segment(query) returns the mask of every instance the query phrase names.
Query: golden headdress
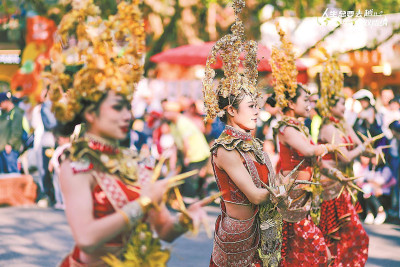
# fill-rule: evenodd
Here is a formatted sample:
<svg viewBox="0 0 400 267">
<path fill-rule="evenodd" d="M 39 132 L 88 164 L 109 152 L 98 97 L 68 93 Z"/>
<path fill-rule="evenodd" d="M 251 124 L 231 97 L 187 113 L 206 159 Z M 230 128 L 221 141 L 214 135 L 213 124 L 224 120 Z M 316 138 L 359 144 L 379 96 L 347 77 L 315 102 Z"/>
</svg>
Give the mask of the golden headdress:
<svg viewBox="0 0 400 267">
<path fill-rule="evenodd" d="M 343 89 L 343 82 L 344 78 L 340 68 L 339 62 L 335 56 L 330 56 L 324 48 L 320 48 L 320 50 L 324 55 L 326 59 L 323 63 L 323 67 L 320 78 L 321 83 L 320 90 L 320 97 L 316 105 L 317 108 L 322 116 L 326 117 L 330 115 L 329 107 L 334 106 L 339 98 L 344 96 L 342 89 Z"/>
<path fill-rule="evenodd" d="M 57 32 L 58 37 L 51 53 L 51 72 L 43 75 L 50 79 L 49 94 L 53 104 L 53 110 L 57 119 L 63 122 L 71 121 L 79 114 L 88 103 L 97 103 L 109 89 L 130 99 L 132 98 L 137 83 L 141 78 L 143 70 L 143 58 L 145 34 L 139 6 L 139 0 L 121 1 L 118 5 L 118 12 L 106 20 L 102 19 L 99 7 L 94 4 L 92 0 L 67 0 L 72 6 L 72 10 L 63 17 Z M 71 43 L 76 40 L 76 44 Z"/>
<path fill-rule="evenodd" d="M 277 105 L 282 108 L 287 107 L 288 105 L 288 100 L 292 98 L 296 96 L 297 82 L 297 78 L 298 72 L 296 66 L 296 61 L 295 56 L 293 51 L 293 47 L 292 43 L 288 40 L 284 31 L 280 28 L 279 23 L 276 23 L 277 31 L 280 37 L 281 47 L 279 48 L 275 46 L 272 48 L 271 59 L 272 74 L 274 79 L 274 89 L 276 96 Z M 288 92 L 289 99 L 285 93 Z"/>
<path fill-rule="evenodd" d="M 205 72 L 205 77 L 203 80 L 203 90 L 205 106 L 205 110 L 206 116 L 204 120 L 213 119 L 217 116 L 223 116 L 224 110 L 219 109 L 218 98 L 222 97 L 226 98 L 230 95 L 238 96 L 240 92 L 244 92 L 254 98 L 258 98 L 261 94 L 256 86 L 258 74 L 257 65 L 257 50 L 258 46 L 256 41 L 246 41 L 244 31 L 244 27 L 243 23 L 238 16 L 241 12 L 245 4 L 244 0 L 234 0 L 233 3 L 234 12 L 236 17 L 235 22 L 231 28 L 232 34 L 227 34 L 217 41 L 213 47 L 207 60 Z M 218 54 L 221 56 L 223 63 L 224 78 L 221 79 L 215 90 L 213 82 L 215 76 L 215 72 L 211 66 L 216 63 Z M 244 69 L 243 74 L 239 73 L 239 67 L 241 62 L 240 55 L 243 50 L 246 54 L 243 63 Z"/>
</svg>

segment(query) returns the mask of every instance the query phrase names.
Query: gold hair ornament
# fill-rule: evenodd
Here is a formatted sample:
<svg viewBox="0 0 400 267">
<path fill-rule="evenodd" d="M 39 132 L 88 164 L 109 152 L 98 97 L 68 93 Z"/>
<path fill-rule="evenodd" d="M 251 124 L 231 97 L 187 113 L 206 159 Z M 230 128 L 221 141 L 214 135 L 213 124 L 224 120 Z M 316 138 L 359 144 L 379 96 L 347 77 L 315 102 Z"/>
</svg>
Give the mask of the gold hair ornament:
<svg viewBox="0 0 400 267">
<path fill-rule="evenodd" d="M 143 71 L 143 58 L 145 34 L 139 6 L 139 0 L 121 1 L 118 5 L 118 10 L 115 15 L 109 16 L 107 20 L 102 19 L 100 15 L 101 11 L 91 0 L 73 0 L 66 3 L 72 3 L 72 10 L 63 17 L 58 28 L 55 44 L 51 52 L 51 71 L 42 76 L 49 78 L 49 96 L 53 103 L 52 109 L 57 119 L 63 122 L 71 121 L 89 105 L 97 102 L 110 90 L 131 100 L 137 83 L 141 78 Z M 76 40 L 76 44 L 71 43 Z"/>
<path fill-rule="evenodd" d="M 288 100 L 293 98 L 296 96 L 297 82 L 297 78 L 298 72 L 296 66 L 296 61 L 295 56 L 293 50 L 293 45 L 288 39 L 285 33 L 281 28 L 278 22 L 276 24 L 277 31 L 280 37 L 281 44 L 280 48 L 273 46 L 271 54 L 271 61 L 272 73 L 274 80 L 274 89 L 276 96 L 276 100 L 278 107 L 284 108 L 288 106 Z M 288 92 L 289 99 L 285 93 Z"/>
<path fill-rule="evenodd" d="M 320 78 L 321 84 L 320 93 L 320 97 L 316 105 L 316 106 L 320 113 L 323 117 L 327 117 L 331 115 L 329 108 L 335 105 L 339 98 L 344 97 L 343 90 L 343 82 L 344 78 L 342 73 L 340 70 L 340 66 L 337 57 L 333 56 L 330 56 L 324 48 L 320 48 L 320 50 L 324 55 L 326 59 L 323 63 L 323 67 Z"/>
<path fill-rule="evenodd" d="M 235 22 L 231 28 L 232 34 L 227 34 L 217 41 L 213 47 L 207 60 L 205 72 L 205 77 L 203 80 L 203 90 L 205 106 L 205 111 L 206 115 L 205 120 L 213 119 L 217 116 L 222 116 L 225 111 L 220 109 L 218 103 L 219 97 L 228 98 L 231 94 L 236 98 L 241 92 L 251 96 L 255 100 L 261 96 L 261 92 L 257 88 L 256 84 L 258 75 L 257 65 L 258 65 L 257 55 L 258 43 L 252 40 L 246 42 L 244 31 L 244 26 L 239 16 L 245 4 L 244 0 L 234 0 L 233 3 L 234 12 L 236 17 Z M 214 88 L 214 83 L 215 72 L 211 65 L 216 64 L 218 55 L 222 58 L 223 64 L 224 77 L 219 82 L 217 88 Z M 245 58 L 243 62 L 244 71 L 240 74 L 239 67 L 241 62 L 240 55 L 242 51 L 245 52 Z"/>
</svg>

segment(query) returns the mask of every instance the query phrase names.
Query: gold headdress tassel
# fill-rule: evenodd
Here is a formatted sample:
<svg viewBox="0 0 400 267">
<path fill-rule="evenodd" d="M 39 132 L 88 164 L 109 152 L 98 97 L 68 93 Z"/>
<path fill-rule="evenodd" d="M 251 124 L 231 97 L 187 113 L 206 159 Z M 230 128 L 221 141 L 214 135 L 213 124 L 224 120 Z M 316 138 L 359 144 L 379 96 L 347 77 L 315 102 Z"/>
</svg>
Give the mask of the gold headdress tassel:
<svg viewBox="0 0 400 267">
<path fill-rule="evenodd" d="M 344 97 L 343 90 L 343 82 L 344 78 L 342 73 L 340 70 L 340 66 L 337 57 L 329 55 L 325 49 L 321 47 L 320 50 L 324 55 L 326 59 L 323 63 L 323 67 L 320 78 L 321 83 L 320 92 L 320 98 L 317 103 L 316 106 L 323 117 L 327 117 L 330 116 L 329 106 L 334 106 L 339 97 Z"/>
<path fill-rule="evenodd" d="M 277 31 L 280 37 L 281 47 L 279 48 L 275 46 L 272 48 L 271 59 L 272 74 L 274 79 L 274 89 L 276 96 L 278 106 L 282 108 L 287 107 L 288 103 L 288 99 L 284 92 L 287 91 L 289 96 L 289 99 L 295 97 L 296 93 L 297 83 L 297 78 L 298 72 L 296 66 L 296 61 L 295 56 L 293 50 L 293 46 L 291 42 L 287 38 L 285 32 L 281 28 L 278 22 L 276 24 Z"/>
<path fill-rule="evenodd" d="M 257 65 L 257 50 L 258 46 L 256 42 L 251 40 L 245 41 L 244 27 L 242 22 L 238 15 L 240 14 L 245 4 L 244 0 L 233 0 L 233 6 L 236 18 L 234 23 L 231 28 L 232 34 L 227 34 L 217 41 L 213 47 L 207 60 L 205 72 L 205 77 L 203 80 L 203 90 L 206 112 L 205 121 L 213 119 L 217 116 L 221 116 L 221 111 L 218 105 L 218 96 L 226 98 L 230 95 L 238 96 L 242 89 L 245 93 L 258 98 L 260 94 L 256 87 L 258 74 Z M 215 72 L 211 65 L 217 63 L 218 55 L 222 58 L 223 65 L 224 77 L 220 81 L 216 89 L 214 89 L 214 83 Z M 241 62 L 240 55 L 242 51 L 246 53 L 245 59 L 243 63 L 244 69 L 243 74 L 239 73 L 239 67 Z"/>
</svg>

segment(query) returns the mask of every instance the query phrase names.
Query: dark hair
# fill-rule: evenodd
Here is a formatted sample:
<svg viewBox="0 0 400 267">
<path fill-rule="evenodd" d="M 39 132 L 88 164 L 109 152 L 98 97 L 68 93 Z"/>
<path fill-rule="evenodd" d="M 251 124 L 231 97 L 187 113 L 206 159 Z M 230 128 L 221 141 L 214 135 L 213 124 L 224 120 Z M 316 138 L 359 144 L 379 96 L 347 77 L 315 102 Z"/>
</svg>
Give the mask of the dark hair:
<svg viewBox="0 0 400 267">
<path fill-rule="evenodd" d="M 305 88 L 300 84 L 297 84 L 296 91 L 296 95 L 292 98 L 291 99 L 288 91 L 284 91 L 286 99 L 290 100 L 291 101 L 296 102 L 298 98 L 301 94 L 302 90 L 306 92 Z M 271 107 L 275 107 L 277 103 L 275 91 L 266 101 L 266 103 L 270 105 Z M 282 110 L 283 113 L 287 112 L 289 109 L 289 107 L 284 107 Z"/>
<path fill-rule="evenodd" d="M 235 96 L 231 94 L 227 97 L 225 97 L 219 96 L 218 103 L 219 108 L 222 110 L 230 105 L 234 108 L 238 110 L 239 110 L 239 105 L 244 98 L 245 97 L 245 93 L 240 92 L 237 96 Z M 219 119 L 224 123 L 227 123 L 227 112 L 225 112 L 223 116 Z"/>
<path fill-rule="evenodd" d="M 394 122 L 390 123 L 388 127 L 389 127 L 389 129 L 397 132 L 400 133 L 400 122 L 398 121 L 392 121 Z"/>
<path fill-rule="evenodd" d="M 64 136 L 69 136 L 74 132 L 75 126 L 85 122 L 84 113 L 87 111 L 94 111 L 96 115 L 99 115 L 100 107 L 100 106 L 106 98 L 108 94 L 109 93 L 104 93 L 97 103 L 96 102 L 86 101 L 85 100 L 81 101 L 82 106 L 84 106 L 84 107 L 81 112 L 82 113 L 76 114 L 76 115 L 73 120 L 69 121 L 70 122 L 63 123 L 59 121 L 58 120 L 57 125 L 54 130 L 57 135 Z"/>
<path fill-rule="evenodd" d="M 398 96 L 396 96 L 390 100 L 389 103 L 390 104 L 395 103 L 399 103 L 400 105 L 400 97 Z"/>
</svg>

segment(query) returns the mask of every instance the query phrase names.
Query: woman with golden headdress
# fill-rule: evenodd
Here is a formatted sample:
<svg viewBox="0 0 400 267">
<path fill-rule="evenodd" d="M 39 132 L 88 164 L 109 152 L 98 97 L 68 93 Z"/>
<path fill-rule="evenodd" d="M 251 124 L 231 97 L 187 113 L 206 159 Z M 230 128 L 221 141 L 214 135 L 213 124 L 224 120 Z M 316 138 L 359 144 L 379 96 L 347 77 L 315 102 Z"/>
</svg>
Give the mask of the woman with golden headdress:
<svg viewBox="0 0 400 267">
<path fill-rule="evenodd" d="M 363 144 L 350 125 L 347 124 L 344 119 L 345 105 L 345 97 L 342 91 L 343 83 L 343 78 L 338 61 L 335 57 L 329 56 L 325 50 L 321 49 L 326 58 L 323 64 L 323 69 L 321 73 L 321 79 L 320 98 L 317 104 L 317 109 L 323 118 L 319 134 L 319 143 L 344 143 L 350 145 L 348 146 L 339 148 L 339 153 L 330 153 L 324 156 L 322 162 L 321 174 L 323 174 L 321 181 L 323 188 L 321 196 L 323 200 L 321 207 L 321 216 L 319 227 L 324 235 L 326 241 L 334 258 L 334 262 L 333 266 L 364 266 L 368 257 L 368 250 L 369 238 L 362 226 L 351 197 L 355 198 L 353 191 L 356 187 L 349 178 L 353 176 L 353 165 L 354 159 L 363 154 L 366 154 L 366 149 L 372 141 L 369 137 Z"/>
<path fill-rule="evenodd" d="M 130 103 L 135 87 L 142 74 L 142 53 L 144 49 L 144 31 L 138 6 L 139 1 L 127 2 L 121 1 L 118 6 L 118 12 L 105 21 L 100 16 L 100 9 L 90 0 L 72 0 L 72 10 L 64 16 L 57 32 L 61 40 L 52 52 L 52 70 L 50 74 L 50 96 L 57 119 L 63 123 L 64 132 L 71 134 L 76 124 L 85 123 L 85 129 L 79 138 L 73 141 L 70 148 L 61 156 L 61 169 L 60 182 L 66 205 L 65 211 L 76 245 L 72 253 L 65 258 L 60 266 L 165 266 L 169 258 L 169 252 L 161 247 L 159 238 L 167 241 L 173 240 L 188 230 L 192 223 L 196 225 L 206 215 L 200 204 L 196 203 L 189 207 L 187 211 L 175 217 L 161 203 L 166 189 L 171 186 L 170 180 L 153 181 L 151 172 L 142 167 L 134 151 L 119 146 L 118 141 L 125 138 L 128 132 L 131 118 Z M 75 36 L 77 40 L 76 51 L 77 62 L 66 61 L 62 45 Z M 70 74 L 73 67 L 80 69 L 74 74 Z M 158 238 L 154 237 L 153 230 L 158 233 Z"/>
<path fill-rule="evenodd" d="M 203 87 L 206 111 L 206 120 L 215 118 L 219 116 L 226 125 L 224 130 L 211 148 L 213 168 L 219 190 L 224 193 L 221 198 L 221 214 L 217 219 L 215 229 L 214 245 L 210 262 L 210 266 L 238 267 L 249 266 L 278 266 L 280 259 L 281 237 L 281 228 L 282 220 L 277 208 L 285 209 L 287 194 L 280 194 L 275 186 L 275 173 L 268 156 L 262 150 L 262 142 L 252 136 L 252 132 L 255 128 L 259 111 L 258 104 L 260 93 L 256 88 L 257 76 L 257 43 L 253 41 L 245 41 L 243 22 L 237 17 L 244 5 L 244 0 L 235 0 L 233 4 L 236 17 L 236 21 L 232 28 L 232 33 L 221 38 L 214 46 L 208 59 Z M 219 82 L 218 86 L 215 90 L 213 84 L 215 73 L 211 67 L 217 61 L 217 52 L 221 56 L 223 63 L 224 77 Z M 239 73 L 240 55 L 242 51 L 246 54 L 243 64 L 244 68 L 244 74 Z"/>
<path fill-rule="evenodd" d="M 293 168 L 298 167 L 296 175 L 299 180 L 316 182 L 310 186 L 293 190 L 290 194 L 292 201 L 289 209 L 282 213 L 284 222 L 283 227 L 282 259 L 281 266 L 326 266 L 330 259 L 330 252 L 321 232 L 315 224 L 318 218 L 320 201 L 317 194 L 320 189 L 318 179 L 314 174 L 317 158 L 329 152 L 337 149 L 337 145 L 320 145 L 314 144 L 308 131 L 300 119 L 308 116 L 310 110 L 309 95 L 308 90 L 301 85 L 297 83 L 297 72 L 294 55 L 292 49 L 292 45 L 287 39 L 283 30 L 277 25 L 282 45 L 280 49 L 274 47 L 272 51 L 271 62 L 274 80 L 274 94 L 266 100 L 272 106 L 278 105 L 284 115 L 275 130 L 279 143 L 280 171 L 284 176 L 291 172 Z M 290 183 L 293 178 L 282 180 L 284 184 Z"/>
</svg>

